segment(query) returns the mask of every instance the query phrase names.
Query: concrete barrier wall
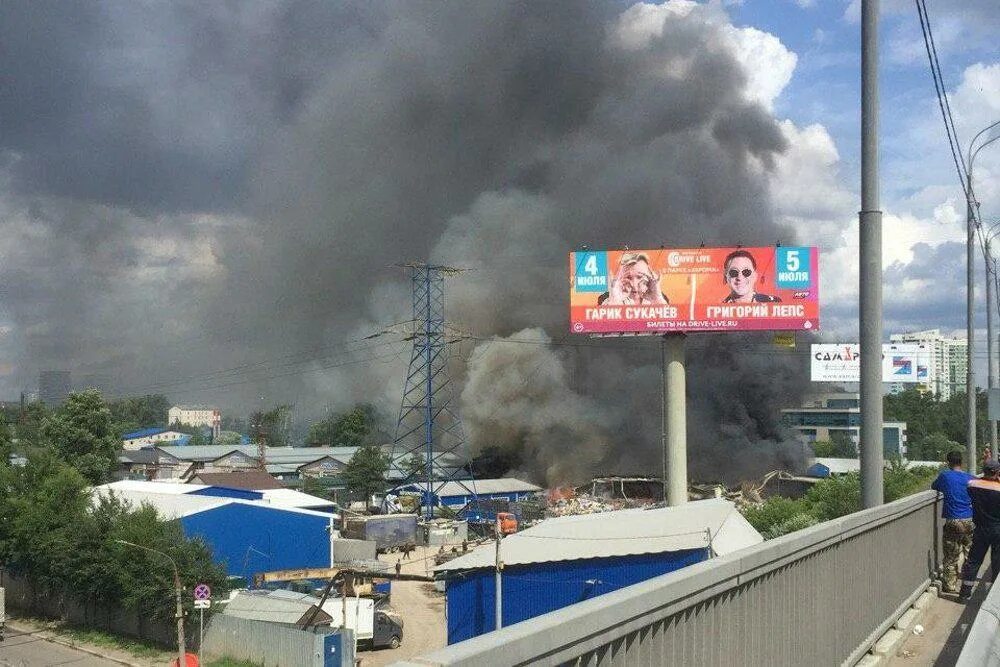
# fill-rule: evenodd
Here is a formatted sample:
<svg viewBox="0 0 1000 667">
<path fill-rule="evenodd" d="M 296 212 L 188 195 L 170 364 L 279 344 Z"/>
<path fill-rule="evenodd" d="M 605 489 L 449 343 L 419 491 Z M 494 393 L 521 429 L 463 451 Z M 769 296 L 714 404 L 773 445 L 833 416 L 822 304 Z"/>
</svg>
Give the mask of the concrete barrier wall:
<svg viewBox="0 0 1000 667">
<path fill-rule="evenodd" d="M 994 583 L 982 604 L 968 633 L 961 653 L 955 667 L 1000 667 L 1000 585 Z M 980 585 L 985 585 L 985 578 L 990 577 L 988 568 L 984 580 Z M 1000 558 L 1000 554 L 991 557 Z"/>
</svg>

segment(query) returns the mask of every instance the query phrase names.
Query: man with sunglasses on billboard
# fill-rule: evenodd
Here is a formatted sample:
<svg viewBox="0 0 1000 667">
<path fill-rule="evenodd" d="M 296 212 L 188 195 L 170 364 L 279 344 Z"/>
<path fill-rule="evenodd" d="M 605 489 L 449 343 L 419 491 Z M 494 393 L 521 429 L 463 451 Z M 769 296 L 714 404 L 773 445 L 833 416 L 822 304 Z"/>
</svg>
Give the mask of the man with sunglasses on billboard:
<svg viewBox="0 0 1000 667">
<path fill-rule="evenodd" d="M 740 249 L 727 254 L 724 264 L 724 281 L 730 288 L 730 293 L 722 302 L 727 303 L 762 303 L 779 302 L 782 300 L 776 296 L 756 292 L 756 285 L 759 276 L 755 259 L 750 252 Z"/>
</svg>

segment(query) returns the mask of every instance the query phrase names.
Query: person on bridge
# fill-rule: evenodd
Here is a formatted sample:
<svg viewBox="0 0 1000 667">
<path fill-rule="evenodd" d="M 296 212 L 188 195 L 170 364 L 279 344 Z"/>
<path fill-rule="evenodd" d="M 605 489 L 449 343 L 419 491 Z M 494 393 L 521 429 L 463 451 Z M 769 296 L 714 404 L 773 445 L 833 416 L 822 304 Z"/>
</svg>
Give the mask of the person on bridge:
<svg viewBox="0 0 1000 667">
<path fill-rule="evenodd" d="M 974 527 L 972 545 L 966 562 L 962 569 L 962 585 L 958 599 L 965 601 L 971 598 L 973 587 L 987 552 L 991 552 L 992 577 L 995 582 L 1000 569 L 1000 462 L 993 459 L 983 464 L 983 477 L 974 479 L 968 483 L 968 491 L 972 502 Z"/>
<path fill-rule="evenodd" d="M 968 489 L 969 482 L 976 479 L 973 475 L 963 470 L 962 452 L 952 451 L 946 455 L 948 470 L 942 471 L 934 481 L 931 488 L 943 494 L 942 515 L 944 520 L 943 533 L 943 590 L 950 593 L 959 593 L 959 570 L 961 561 L 967 559 L 972 541 L 973 527 L 973 511 Z"/>
</svg>

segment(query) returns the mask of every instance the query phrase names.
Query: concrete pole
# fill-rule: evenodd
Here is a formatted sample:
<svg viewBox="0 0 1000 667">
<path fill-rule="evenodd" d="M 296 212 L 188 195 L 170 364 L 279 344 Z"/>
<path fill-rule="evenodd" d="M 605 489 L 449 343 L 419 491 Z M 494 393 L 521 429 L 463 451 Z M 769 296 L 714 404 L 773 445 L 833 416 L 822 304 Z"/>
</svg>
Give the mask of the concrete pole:
<svg viewBox="0 0 1000 667">
<path fill-rule="evenodd" d="M 667 336 L 662 336 L 661 341 L 661 393 L 662 397 L 661 408 L 661 443 L 662 465 L 662 487 L 663 501 L 667 501 L 668 497 L 668 461 L 667 428 L 667 406 L 668 402 L 667 389 Z"/>
<path fill-rule="evenodd" d="M 988 386 L 991 390 L 997 386 L 997 366 L 994 351 L 994 269 L 989 238 L 987 238 L 985 244 L 986 263 L 986 279 L 987 341 L 988 375 Z M 998 433 L 996 420 L 990 420 L 990 442 L 992 458 L 997 455 L 997 441 Z"/>
<path fill-rule="evenodd" d="M 501 545 L 501 522 L 498 516 L 496 523 L 496 536 L 495 573 L 495 630 L 499 630 L 503 627 L 502 614 L 502 574 Z"/>
<path fill-rule="evenodd" d="M 967 367 L 966 378 L 967 408 L 967 451 L 968 471 L 974 474 L 977 469 L 976 399 L 975 390 L 974 357 L 974 304 L 975 292 L 974 285 L 975 219 L 972 198 L 972 176 L 970 170 L 967 181 L 967 266 Z"/>
<path fill-rule="evenodd" d="M 861 493 L 863 507 L 868 508 L 883 504 L 883 403 L 881 370 L 883 325 L 882 318 L 882 213 L 879 206 L 878 143 L 878 0 L 861 0 L 862 23 L 861 30 L 862 53 L 861 128 L 861 210 L 859 214 L 859 245 L 860 367 L 860 410 L 861 416 L 860 439 Z"/>
<path fill-rule="evenodd" d="M 666 358 L 665 373 L 665 391 L 664 400 L 667 423 L 666 434 L 667 448 L 666 452 L 667 466 L 667 502 L 669 506 L 677 506 L 686 503 L 688 499 L 688 488 L 686 438 L 686 382 L 685 359 L 685 334 L 669 334 L 664 337 L 664 350 Z"/>
<path fill-rule="evenodd" d="M 186 667 L 186 649 L 184 631 L 183 602 L 182 597 L 182 588 L 178 572 L 174 564 L 174 577 L 176 604 L 176 608 L 175 613 L 176 617 L 179 667 Z"/>
</svg>

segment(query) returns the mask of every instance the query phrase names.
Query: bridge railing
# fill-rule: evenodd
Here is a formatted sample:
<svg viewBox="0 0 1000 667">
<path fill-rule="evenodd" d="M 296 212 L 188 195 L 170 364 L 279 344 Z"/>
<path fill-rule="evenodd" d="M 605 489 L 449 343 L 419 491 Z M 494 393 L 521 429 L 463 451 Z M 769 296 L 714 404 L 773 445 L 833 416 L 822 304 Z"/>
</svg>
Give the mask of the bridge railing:
<svg viewBox="0 0 1000 667">
<path fill-rule="evenodd" d="M 937 571 L 940 555 L 937 494 L 929 491 L 828 522 L 582 602 L 422 656 L 399 665 L 497 666 L 508 665 L 846 665 L 855 664 L 928 586 Z"/>
</svg>

